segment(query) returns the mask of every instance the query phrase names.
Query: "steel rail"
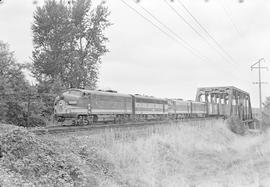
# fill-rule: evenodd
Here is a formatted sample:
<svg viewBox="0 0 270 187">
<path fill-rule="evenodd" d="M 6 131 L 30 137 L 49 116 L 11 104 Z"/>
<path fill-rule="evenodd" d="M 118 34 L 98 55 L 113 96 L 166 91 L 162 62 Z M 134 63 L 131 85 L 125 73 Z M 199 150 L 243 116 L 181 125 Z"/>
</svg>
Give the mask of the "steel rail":
<svg viewBox="0 0 270 187">
<path fill-rule="evenodd" d="M 98 124 L 83 126 L 50 126 L 43 128 L 41 128 L 31 129 L 32 132 L 38 135 L 52 134 L 67 133 L 81 131 L 90 131 L 107 129 L 122 128 L 135 127 L 146 126 L 150 126 L 164 124 L 176 123 L 196 121 L 205 121 L 217 119 L 223 119 L 220 117 L 209 117 L 205 118 L 192 118 L 177 120 L 171 120 L 153 121 L 133 122 L 124 123 L 116 124 Z"/>
</svg>

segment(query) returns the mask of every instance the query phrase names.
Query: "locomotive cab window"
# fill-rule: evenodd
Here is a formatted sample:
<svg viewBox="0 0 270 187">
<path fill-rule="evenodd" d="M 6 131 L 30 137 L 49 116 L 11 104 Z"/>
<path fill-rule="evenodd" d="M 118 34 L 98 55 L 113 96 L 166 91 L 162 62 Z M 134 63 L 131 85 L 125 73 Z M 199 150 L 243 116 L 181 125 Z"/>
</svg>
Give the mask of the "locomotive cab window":
<svg viewBox="0 0 270 187">
<path fill-rule="evenodd" d="M 71 90 L 67 92 L 68 94 L 77 96 L 81 96 L 84 94 L 80 91 L 75 90 Z"/>
</svg>

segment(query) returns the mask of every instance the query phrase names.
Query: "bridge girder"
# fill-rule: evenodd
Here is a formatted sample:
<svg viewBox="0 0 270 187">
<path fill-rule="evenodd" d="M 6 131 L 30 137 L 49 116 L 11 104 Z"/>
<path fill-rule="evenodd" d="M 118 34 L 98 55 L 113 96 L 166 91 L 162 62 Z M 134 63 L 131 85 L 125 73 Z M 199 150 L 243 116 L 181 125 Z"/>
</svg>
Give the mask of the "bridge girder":
<svg viewBox="0 0 270 187">
<path fill-rule="evenodd" d="M 199 102 L 203 102 L 207 103 L 207 107 L 210 104 L 214 104 L 218 105 L 218 108 L 223 107 L 227 108 L 226 109 L 226 117 L 233 116 L 238 116 L 241 120 L 245 121 L 246 120 L 252 120 L 252 111 L 250 97 L 249 93 L 242 90 L 238 88 L 232 86 L 229 86 L 225 87 L 202 87 L 197 89 L 197 92 L 195 100 Z M 207 110 L 208 112 L 208 107 Z"/>
</svg>

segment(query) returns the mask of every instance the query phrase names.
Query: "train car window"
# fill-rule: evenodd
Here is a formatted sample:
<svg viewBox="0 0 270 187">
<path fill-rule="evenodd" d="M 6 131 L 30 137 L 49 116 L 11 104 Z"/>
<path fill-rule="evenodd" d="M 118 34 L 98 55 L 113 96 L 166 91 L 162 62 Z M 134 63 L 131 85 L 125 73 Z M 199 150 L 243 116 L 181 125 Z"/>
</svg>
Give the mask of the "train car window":
<svg viewBox="0 0 270 187">
<path fill-rule="evenodd" d="M 136 98 L 136 102 L 141 103 L 149 103 L 162 104 L 166 104 L 167 102 L 163 100 L 156 99 L 150 98 Z"/>
<path fill-rule="evenodd" d="M 82 96 L 84 94 L 80 91 L 74 90 L 70 90 L 69 92 L 68 90 L 68 94 L 79 96 Z"/>
</svg>

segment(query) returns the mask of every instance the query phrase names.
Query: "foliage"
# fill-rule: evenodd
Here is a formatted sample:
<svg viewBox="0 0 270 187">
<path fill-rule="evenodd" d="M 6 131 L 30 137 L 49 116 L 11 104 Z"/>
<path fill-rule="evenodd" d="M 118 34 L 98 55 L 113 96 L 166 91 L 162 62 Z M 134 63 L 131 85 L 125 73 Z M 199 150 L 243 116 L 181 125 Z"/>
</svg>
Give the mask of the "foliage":
<svg viewBox="0 0 270 187">
<path fill-rule="evenodd" d="M 263 122 L 263 127 L 266 128 L 268 128 L 270 125 L 270 97 L 267 97 L 265 102 L 263 104 L 264 107 L 263 108 L 262 118 L 263 120 L 262 124 Z"/>
<path fill-rule="evenodd" d="M 86 163 L 82 166 L 89 172 L 99 168 L 106 168 L 104 173 L 98 178 L 98 186 L 158 186 L 162 187 L 175 186 L 269 186 L 270 168 L 270 145 L 269 147 L 270 134 L 254 136 L 248 134 L 245 136 L 239 136 L 231 132 L 226 126 L 226 124 L 220 121 L 206 122 L 201 121 L 199 122 L 182 122 L 178 124 L 166 124 L 151 126 L 140 128 L 117 129 L 105 130 L 96 134 L 90 134 L 86 132 L 80 132 L 54 136 L 57 141 L 63 145 L 67 151 L 71 151 L 78 152 L 85 160 L 89 160 L 91 164 Z"/>
<path fill-rule="evenodd" d="M 34 22 L 32 26 L 34 46 L 33 55 L 33 64 L 32 71 L 35 77 L 43 86 L 51 88 L 55 81 L 58 81 L 63 88 L 76 87 L 84 87 L 95 88 L 98 75 L 98 66 L 101 60 L 101 56 L 103 55 L 108 51 L 104 43 L 108 40 L 103 34 L 103 30 L 110 25 L 110 24 L 107 18 L 109 13 L 103 2 L 95 8 L 91 8 L 91 0 L 79 0 L 66 3 L 65 1 L 47 0 L 43 6 L 37 8 L 34 17 Z"/>
<path fill-rule="evenodd" d="M 28 117 L 28 106 L 29 94 L 35 92 L 35 87 L 29 85 L 24 76 L 22 70 L 26 66 L 16 62 L 14 55 L 14 53 L 10 51 L 8 45 L 0 41 L 0 121 L 9 123 L 21 126 L 44 126 L 45 122 L 44 121 L 39 114 L 43 109 L 43 103 L 39 100 L 33 100 L 29 108 L 31 112 Z"/>
<path fill-rule="evenodd" d="M 19 185 L 26 185 L 23 183 L 28 183 L 33 184 L 36 186 L 78 186 L 82 183 L 84 179 L 82 174 L 79 168 L 72 164 L 70 158 L 66 155 L 60 152 L 54 142 L 42 140 L 26 130 L 17 127 L 15 128 L 10 128 L 0 135 L 0 144 L 2 156 L 0 163 L 0 168 L 2 168 L 9 174 L 14 176 L 18 176 L 24 179 L 24 181 L 20 180 L 21 184 Z M 0 185 L 2 186 L 4 179 L 0 174 Z"/>
<path fill-rule="evenodd" d="M 20 93 L 24 92 L 25 91 L 27 86 L 28 86 L 25 80 L 21 70 L 22 66 L 16 63 L 15 60 L 13 52 L 10 52 L 9 47 L 9 46 L 1 41 L 0 42 L 0 96 L 1 94 L 0 101 L 0 106 L 1 104 L 0 110 L 1 120 L 9 120 L 10 116 L 8 115 L 13 115 L 11 110 L 14 108 L 16 112 L 17 111 L 20 110 L 20 106 L 18 106 L 18 102 L 16 101 L 20 100 Z"/>
<path fill-rule="evenodd" d="M 162 124 L 140 128 L 117 129 L 105 130 L 97 134 L 86 132 L 81 132 L 65 134 L 37 136 L 21 128 L 4 125 L 0 125 L 0 144 L 3 153 L 0 162 L 0 186 L 106 186 L 221 186 L 269 186 L 270 167 L 269 162 L 270 151 L 269 144 L 270 136 L 269 132 L 259 136 L 237 136 L 229 130 L 222 121 L 201 121 L 199 122 L 182 122 L 178 124 Z"/>
<path fill-rule="evenodd" d="M 229 120 L 228 118 L 226 122 L 230 130 L 234 133 L 241 135 L 245 135 L 247 131 L 247 127 L 245 127 L 244 123 L 238 118 L 240 117 L 234 116 L 230 117 Z"/>
<path fill-rule="evenodd" d="M 51 80 L 47 82 L 40 82 L 36 87 L 37 91 L 36 95 L 40 97 L 41 100 L 44 105 L 42 112 L 41 110 L 41 115 L 47 119 L 47 120 L 51 120 L 52 114 L 53 116 L 54 107 L 54 103 L 56 96 L 60 94 L 65 88 L 62 85 L 61 80 L 57 79 L 55 81 Z"/>
<path fill-rule="evenodd" d="M 23 117 L 23 109 L 20 104 L 22 101 L 22 94 L 27 92 L 29 86 L 24 77 L 22 70 L 23 66 L 19 64 L 15 61 L 14 53 L 9 50 L 9 46 L 1 41 L 0 42 L 0 97 L 0 120 L 17 124 Z"/>
</svg>

